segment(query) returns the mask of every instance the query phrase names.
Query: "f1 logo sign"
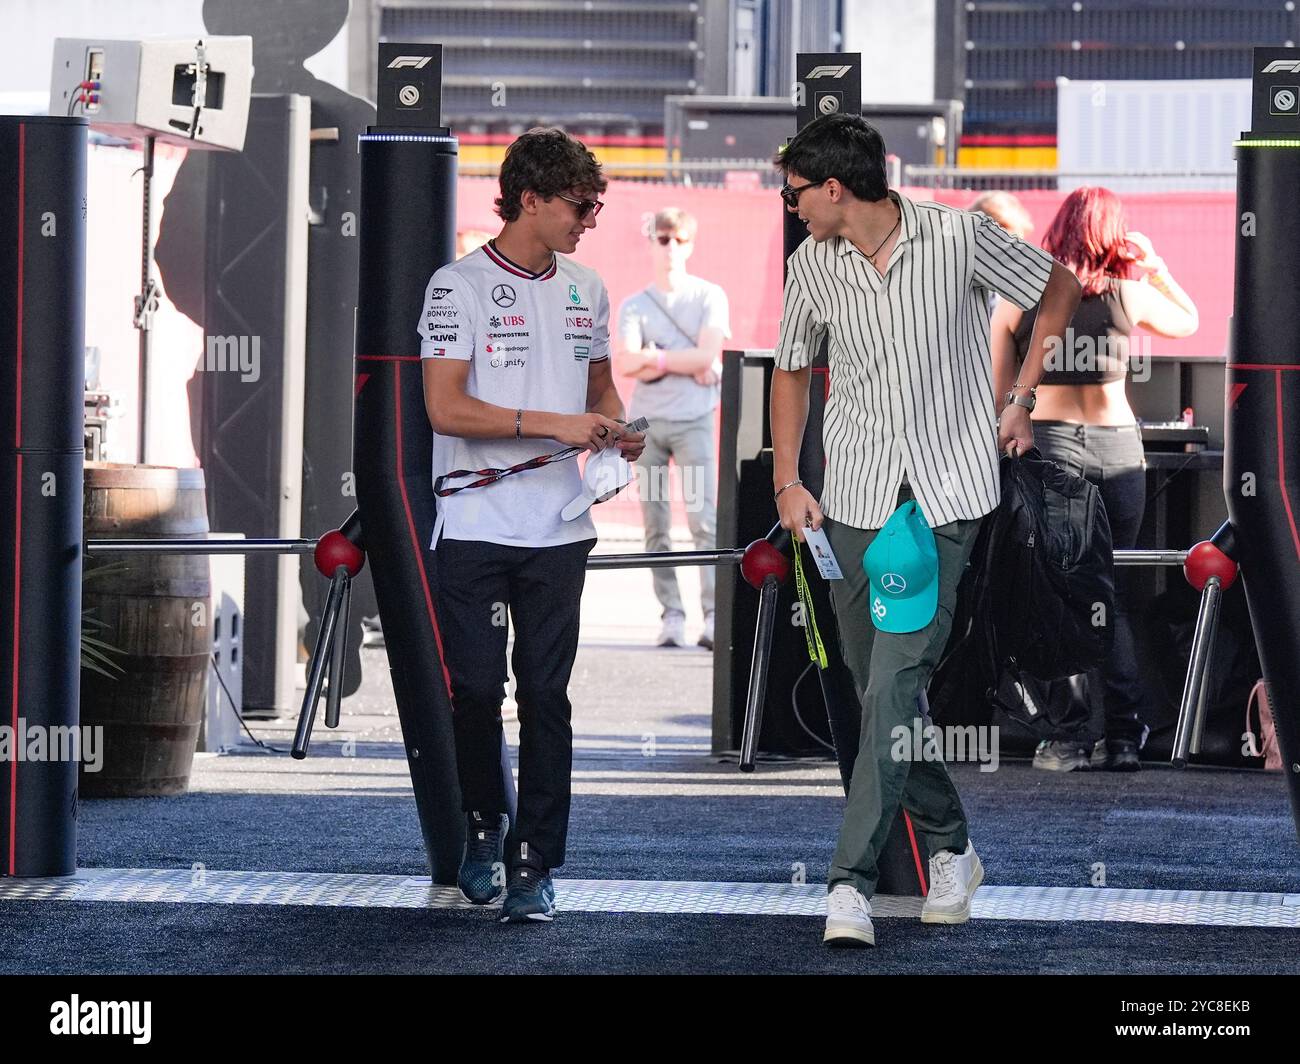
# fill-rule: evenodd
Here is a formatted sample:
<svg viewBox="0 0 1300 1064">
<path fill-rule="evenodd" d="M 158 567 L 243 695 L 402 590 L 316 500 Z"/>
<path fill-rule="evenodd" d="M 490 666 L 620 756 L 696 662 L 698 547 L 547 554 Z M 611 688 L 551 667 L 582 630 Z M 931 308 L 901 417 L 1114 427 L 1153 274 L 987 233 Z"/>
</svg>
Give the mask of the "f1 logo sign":
<svg viewBox="0 0 1300 1064">
<path fill-rule="evenodd" d="M 430 62 L 432 56 L 398 56 L 391 61 L 388 65 L 388 69 L 401 69 L 406 68 L 421 69 Z"/>
<path fill-rule="evenodd" d="M 826 77 L 839 79 L 843 77 L 851 71 L 851 67 L 847 65 L 842 66 L 822 65 L 813 68 L 810 72 L 805 75 L 805 80 Z"/>
<path fill-rule="evenodd" d="M 1300 60 L 1274 60 L 1267 64 L 1261 72 L 1266 74 L 1273 73 L 1300 73 Z"/>
</svg>

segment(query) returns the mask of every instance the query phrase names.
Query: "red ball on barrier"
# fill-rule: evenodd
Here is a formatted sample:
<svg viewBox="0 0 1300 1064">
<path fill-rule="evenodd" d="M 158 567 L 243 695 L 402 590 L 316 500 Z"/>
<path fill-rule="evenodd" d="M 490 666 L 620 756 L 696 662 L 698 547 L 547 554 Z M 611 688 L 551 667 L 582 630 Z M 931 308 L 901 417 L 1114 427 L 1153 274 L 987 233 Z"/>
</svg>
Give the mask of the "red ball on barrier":
<svg viewBox="0 0 1300 1064">
<path fill-rule="evenodd" d="M 1224 591 L 1232 585 L 1238 574 L 1238 564 L 1229 557 L 1214 543 L 1207 540 L 1195 544 L 1188 552 L 1183 568 L 1184 574 L 1190 585 L 1198 591 L 1202 591 L 1211 576 L 1219 576 L 1221 587 Z"/>
<path fill-rule="evenodd" d="M 340 531 L 332 530 L 322 535 L 317 542 L 314 552 L 314 560 L 317 568 L 327 578 L 332 579 L 337 568 L 341 565 L 347 568 L 351 577 L 356 577 L 365 564 L 365 554 Z"/>
<path fill-rule="evenodd" d="M 741 575 L 754 589 L 761 589 L 766 577 L 774 575 L 779 583 L 785 583 L 789 576 L 790 562 L 786 556 L 765 539 L 759 539 L 749 544 L 745 549 L 740 566 Z"/>
</svg>

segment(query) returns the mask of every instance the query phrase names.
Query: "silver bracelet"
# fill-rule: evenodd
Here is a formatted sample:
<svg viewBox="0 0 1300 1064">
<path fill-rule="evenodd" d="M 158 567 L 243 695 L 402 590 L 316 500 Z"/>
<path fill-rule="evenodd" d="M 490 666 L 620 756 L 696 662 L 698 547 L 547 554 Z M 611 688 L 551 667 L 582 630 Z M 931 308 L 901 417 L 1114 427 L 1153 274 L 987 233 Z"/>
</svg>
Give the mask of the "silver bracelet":
<svg viewBox="0 0 1300 1064">
<path fill-rule="evenodd" d="M 797 479 L 784 485 L 774 493 L 774 500 L 779 500 L 780 495 L 789 488 L 798 485 L 802 485 L 802 480 Z"/>
</svg>

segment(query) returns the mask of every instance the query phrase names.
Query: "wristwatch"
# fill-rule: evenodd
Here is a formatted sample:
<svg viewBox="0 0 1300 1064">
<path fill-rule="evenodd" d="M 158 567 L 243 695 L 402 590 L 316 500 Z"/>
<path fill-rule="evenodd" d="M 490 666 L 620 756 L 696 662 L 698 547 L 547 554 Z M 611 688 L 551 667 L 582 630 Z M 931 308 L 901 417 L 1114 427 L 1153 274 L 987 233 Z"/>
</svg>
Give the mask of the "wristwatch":
<svg viewBox="0 0 1300 1064">
<path fill-rule="evenodd" d="M 1004 401 L 1004 405 L 1020 405 L 1031 411 L 1035 408 L 1036 402 L 1036 388 L 1029 389 L 1028 395 L 1021 395 L 1013 388 L 1007 392 Z"/>
</svg>

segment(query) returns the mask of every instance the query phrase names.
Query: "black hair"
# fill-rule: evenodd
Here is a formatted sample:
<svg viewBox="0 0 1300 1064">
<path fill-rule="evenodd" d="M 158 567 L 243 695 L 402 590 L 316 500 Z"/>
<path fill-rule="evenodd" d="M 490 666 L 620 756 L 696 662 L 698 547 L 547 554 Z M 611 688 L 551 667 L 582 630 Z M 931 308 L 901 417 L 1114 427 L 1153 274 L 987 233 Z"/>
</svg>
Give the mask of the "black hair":
<svg viewBox="0 0 1300 1064">
<path fill-rule="evenodd" d="M 812 183 L 834 177 L 859 199 L 869 201 L 883 200 L 888 194 L 884 141 L 880 133 L 860 115 L 843 113 L 819 117 L 804 127 L 773 160 L 787 177 L 792 171 Z"/>
<path fill-rule="evenodd" d="M 499 175 L 500 195 L 495 201 L 495 212 L 506 222 L 516 221 L 521 215 L 521 199 L 524 192 L 530 189 L 546 200 L 572 189 L 599 196 L 607 186 L 600 164 L 584 144 L 559 128 L 539 128 L 530 130 L 518 137 L 507 150 Z"/>
</svg>

